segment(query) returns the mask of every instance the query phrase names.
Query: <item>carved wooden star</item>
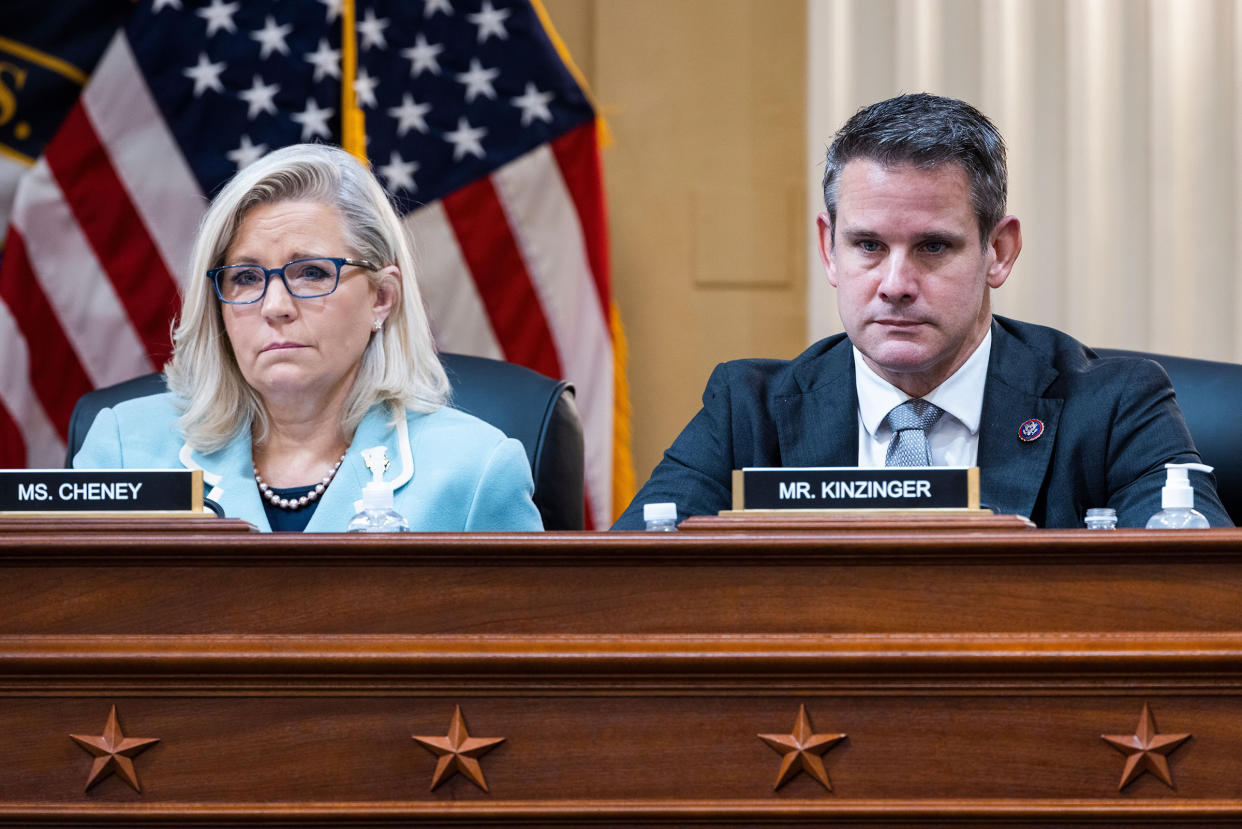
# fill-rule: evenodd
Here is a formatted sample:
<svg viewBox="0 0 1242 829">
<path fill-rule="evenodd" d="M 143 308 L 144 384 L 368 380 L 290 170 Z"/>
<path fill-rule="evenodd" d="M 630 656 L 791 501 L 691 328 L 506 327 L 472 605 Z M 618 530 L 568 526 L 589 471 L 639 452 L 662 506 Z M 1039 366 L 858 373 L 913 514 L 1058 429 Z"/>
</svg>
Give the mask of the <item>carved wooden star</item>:
<svg viewBox="0 0 1242 829">
<path fill-rule="evenodd" d="M 801 771 L 805 771 L 822 784 L 829 791 L 833 790 L 821 757 L 829 748 L 845 738 L 847 734 L 814 734 L 805 706 L 801 705 L 792 734 L 759 734 L 758 737 L 783 756 L 774 789 L 778 789 Z"/>
<path fill-rule="evenodd" d="M 1103 739 L 1127 756 L 1118 790 L 1122 789 L 1146 771 L 1150 771 L 1170 788 L 1175 788 L 1166 756 L 1193 735 L 1187 734 L 1158 734 L 1151 711 L 1145 702 L 1134 735 L 1101 735 Z"/>
<path fill-rule="evenodd" d="M 108 716 L 102 735 L 98 736 L 70 735 L 73 740 L 95 757 L 85 788 L 87 790 L 114 772 L 137 791 L 142 792 L 132 758 L 160 740 L 157 738 L 136 738 L 124 737 L 118 722 L 114 704 Z"/>
<path fill-rule="evenodd" d="M 478 759 L 506 738 L 476 738 L 469 735 L 459 706 L 456 706 L 447 735 L 443 737 L 416 736 L 412 738 L 439 757 L 430 786 L 432 790 L 459 770 L 485 792 L 488 788 Z"/>
</svg>

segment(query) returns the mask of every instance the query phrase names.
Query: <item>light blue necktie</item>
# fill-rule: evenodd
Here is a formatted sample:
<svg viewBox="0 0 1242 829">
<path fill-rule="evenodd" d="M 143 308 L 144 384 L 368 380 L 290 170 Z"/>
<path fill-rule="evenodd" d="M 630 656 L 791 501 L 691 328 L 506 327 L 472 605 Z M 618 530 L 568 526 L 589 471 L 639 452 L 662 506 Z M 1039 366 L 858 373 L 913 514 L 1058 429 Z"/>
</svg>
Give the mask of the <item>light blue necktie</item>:
<svg viewBox="0 0 1242 829">
<path fill-rule="evenodd" d="M 885 418 L 894 433 L 886 453 L 886 467 L 932 466 L 926 431 L 943 415 L 943 410 L 921 398 L 913 398 L 893 408 Z"/>
</svg>

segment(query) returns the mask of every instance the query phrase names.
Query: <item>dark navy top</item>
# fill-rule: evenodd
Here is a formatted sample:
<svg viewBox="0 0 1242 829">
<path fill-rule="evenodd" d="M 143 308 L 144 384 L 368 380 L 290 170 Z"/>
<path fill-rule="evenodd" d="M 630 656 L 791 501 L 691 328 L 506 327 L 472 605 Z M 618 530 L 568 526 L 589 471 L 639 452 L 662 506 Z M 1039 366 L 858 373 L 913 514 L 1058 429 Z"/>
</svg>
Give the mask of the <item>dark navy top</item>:
<svg viewBox="0 0 1242 829">
<path fill-rule="evenodd" d="M 319 503 L 319 498 L 311 502 L 301 509 L 293 510 L 284 509 L 271 503 L 264 497 L 262 500 L 265 512 L 272 531 L 300 532 L 304 531 Z M 271 492 L 282 499 L 294 500 L 308 494 L 314 489 L 315 485 L 306 486 L 283 489 L 271 488 Z"/>
</svg>

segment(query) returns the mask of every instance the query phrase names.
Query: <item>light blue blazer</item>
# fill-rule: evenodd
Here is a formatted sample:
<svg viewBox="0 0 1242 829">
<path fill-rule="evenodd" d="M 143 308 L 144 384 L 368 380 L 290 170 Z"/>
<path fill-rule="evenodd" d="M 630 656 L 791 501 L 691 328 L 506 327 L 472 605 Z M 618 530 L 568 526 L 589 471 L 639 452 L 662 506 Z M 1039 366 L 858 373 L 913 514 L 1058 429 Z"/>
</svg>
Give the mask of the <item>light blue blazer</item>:
<svg viewBox="0 0 1242 829">
<path fill-rule="evenodd" d="M 471 415 L 446 407 L 430 413 L 407 411 L 405 419 L 393 428 L 385 408 L 377 406 L 364 415 L 337 475 L 321 497 L 306 532 L 342 532 L 360 508 L 362 487 L 373 478 L 363 462 L 362 451 L 383 445 L 390 464 L 383 479 L 394 488 L 395 509 L 406 518 L 412 531 L 542 531 L 541 518 L 532 500 L 533 486 L 529 464 L 521 443 Z M 242 433 L 222 449 L 205 455 L 187 446 L 175 423 L 180 413 L 169 393 L 128 400 L 99 412 L 73 462 L 77 469 L 203 469 L 205 495 L 220 505 L 227 517 L 244 519 L 263 531 L 271 531 L 253 474 L 250 436 Z"/>
</svg>

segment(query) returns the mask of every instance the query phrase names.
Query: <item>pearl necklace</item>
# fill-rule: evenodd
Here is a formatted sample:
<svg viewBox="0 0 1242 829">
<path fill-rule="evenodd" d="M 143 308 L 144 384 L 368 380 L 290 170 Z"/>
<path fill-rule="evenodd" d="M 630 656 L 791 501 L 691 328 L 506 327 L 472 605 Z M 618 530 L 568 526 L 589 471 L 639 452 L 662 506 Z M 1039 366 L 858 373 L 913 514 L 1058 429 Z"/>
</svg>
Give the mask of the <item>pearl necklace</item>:
<svg viewBox="0 0 1242 829">
<path fill-rule="evenodd" d="M 343 453 L 330 472 L 310 492 L 296 499 L 289 499 L 283 498 L 276 494 L 262 478 L 256 465 L 252 465 L 255 480 L 262 496 L 273 505 L 286 510 L 298 510 L 317 500 L 334 478 L 345 458 L 347 453 Z"/>
</svg>

